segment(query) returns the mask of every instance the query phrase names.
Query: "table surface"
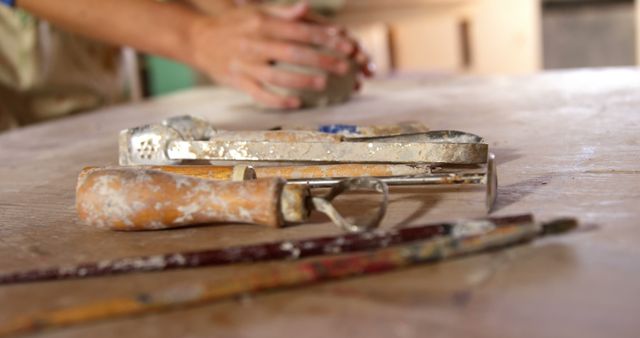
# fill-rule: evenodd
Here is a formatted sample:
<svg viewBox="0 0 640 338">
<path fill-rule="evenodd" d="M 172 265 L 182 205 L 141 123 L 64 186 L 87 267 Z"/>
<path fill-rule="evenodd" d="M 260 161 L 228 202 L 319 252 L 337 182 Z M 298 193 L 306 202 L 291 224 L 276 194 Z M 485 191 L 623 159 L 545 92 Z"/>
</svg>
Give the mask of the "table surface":
<svg viewBox="0 0 640 338">
<path fill-rule="evenodd" d="M 558 216 L 576 216 L 583 226 L 581 231 L 496 252 L 382 274 L 251 296 L 135 318 L 113 320 L 42 333 L 45 337 L 177 337 L 277 337 L 302 333 L 306 337 L 445 337 L 456 336 L 479 337 L 637 337 L 640 327 L 640 143 L 640 69 L 607 69 L 558 72 L 512 78 L 417 76 L 370 82 L 363 93 L 344 106 L 297 112 L 269 112 L 254 110 L 245 96 L 225 89 L 206 88 L 196 89 L 152 101 L 114 107 L 0 135 L 0 272 L 121 257 L 340 233 L 322 217 L 312 224 L 276 229 L 250 225 L 213 225 L 166 231 L 140 232 L 112 232 L 81 225 L 74 214 L 74 192 L 76 175 L 83 166 L 117 164 L 117 131 L 129 127 L 156 122 L 166 117 L 187 114 L 205 117 L 224 129 L 262 129 L 278 125 L 308 125 L 322 123 L 376 124 L 412 120 L 422 121 L 434 129 L 457 129 L 484 135 L 497 157 L 500 184 L 496 215 L 532 212 L 540 221 Z M 0 287 L 0 323 L 16 315 L 195 281 L 210 281 L 251 273 L 261 265 L 241 265 Z M 482 189 L 405 189 L 394 193 L 383 228 L 483 215 Z M 284 267 L 286 261 L 265 264 Z"/>
</svg>

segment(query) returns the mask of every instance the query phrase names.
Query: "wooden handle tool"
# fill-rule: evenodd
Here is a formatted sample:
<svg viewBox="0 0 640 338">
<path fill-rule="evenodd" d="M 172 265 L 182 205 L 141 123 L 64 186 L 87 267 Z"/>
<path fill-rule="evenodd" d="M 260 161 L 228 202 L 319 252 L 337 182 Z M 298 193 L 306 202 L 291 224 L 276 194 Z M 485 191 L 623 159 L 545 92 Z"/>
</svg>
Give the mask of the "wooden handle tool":
<svg viewBox="0 0 640 338">
<path fill-rule="evenodd" d="M 216 222 L 249 223 L 279 227 L 289 223 L 305 222 L 312 210 L 318 210 L 328 215 L 334 223 L 348 231 L 357 232 L 376 227 L 380 222 L 386 210 L 388 190 L 386 184 L 372 178 L 355 178 L 345 180 L 334 186 L 325 197 L 311 196 L 308 188 L 302 186 L 286 185 L 286 180 L 279 178 L 268 178 L 245 181 L 218 181 L 174 174 L 155 170 L 131 168 L 97 168 L 83 171 L 79 176 L 76 193 L 76 207 L 80 219 L 90 225 L 117 230 L 140 230 L 161 229 Z M 359 189 L 374 190 L 384 194 L 378 213 L 361 222 L 356 222 L 343 218 L 331 204 L 331 200 L 346 191 Z"/>
</svg>

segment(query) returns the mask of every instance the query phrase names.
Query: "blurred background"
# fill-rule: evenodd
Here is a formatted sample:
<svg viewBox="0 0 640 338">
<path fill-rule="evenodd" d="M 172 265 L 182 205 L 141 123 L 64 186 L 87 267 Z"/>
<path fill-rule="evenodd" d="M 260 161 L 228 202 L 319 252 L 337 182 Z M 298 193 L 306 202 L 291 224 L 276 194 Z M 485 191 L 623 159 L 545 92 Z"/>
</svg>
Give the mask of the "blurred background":
<svg viewBox="0 0 640 338">
<path fill-rule="evenodd" d="M 378 68 L 378 76 L 385 76 L 391 73 L 422 72 L 502 75 L 523 74 L 546 70 L 587 67 L 633 66 L 640 63 L 640 29 L 636 27 L 636 16 L 640 15 L 640 9 L 635 8 L 634 0 L 316 0 L 311 2 L 314 8 L 351 29 L 371 55 Z M 200 84 L 207 81 L 185 66 L 152 56 L 143 56 L 138 59 L 142 71 L 141 90 L 143 96 L 161 95 Z"/>
<path fill-rule="evenodd" d="M 590 67 L 635 66 L 640 64 L 640 0 L 512 0 L 308 0 L 316 11 L 347 27 L 358 38 L 377 66 L 377 76 L 384 77 L 399 74 L 450 74 L 517 75 L 549 70 Z M 108 105 L 154 97 L 210 83 L 208 79 L 186 66 L 155 56 L 141 54 L 132 49 L 105 45 L 61 30 L 22 11 L 0 5 L 0 131 L 99 108 Z M 291 3 L 297 0 L 264 0 L 269 2 Z"/>
</svg>

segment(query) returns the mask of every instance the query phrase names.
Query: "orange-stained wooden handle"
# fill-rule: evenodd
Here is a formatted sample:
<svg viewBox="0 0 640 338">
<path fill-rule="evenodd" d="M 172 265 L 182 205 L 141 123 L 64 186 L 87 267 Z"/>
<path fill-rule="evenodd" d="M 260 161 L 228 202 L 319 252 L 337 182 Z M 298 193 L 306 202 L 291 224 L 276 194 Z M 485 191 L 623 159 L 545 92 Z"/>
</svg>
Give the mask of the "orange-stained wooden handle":
<svg viewBox="0 0 640 338">
<path fill-rule="evenodd" d="M 217 180 L 231 180 L 234 166 L 224 166 L 194 165 L 176 165 L 174 166 L 152 166 L 148 169 L 163 171 L 180 175 Z"/>
<path fill-rule="evenodd" d="M 255 173 L 253 169 L 249 172 L 249 167 L 245 166 L 224 166 L 202 165 L 175 165 L 171 166 L 141 166 L 129 167 L 131 168 L 151 170 L 156 170 L 174 174 L 207 179 L 218 180 L 233 180 L 254 179 L 255 177 L 248 174 Z M 117 168 L 119 167 L 98 167 L 90 166 L 84 168 L 80 174 L 81 175 L 89 171 L 102 168 L 102 169 Z M 234 175 L 238 175 L 240 179 L 234 179 Z"/>
<path fill-rule="evenodd" d="M 278 178 L 269 178 L 240 182 L 217 181 L 173 174 L 154 170 L 130 168 L 97 168 L 83 171 L 78 179 L 76 194 L 76 205 L 79 218 L 87 224 L 119 230 L 141 230 L 170 228 L 204 223 L 223 222 L 253 223 L 277 227 L 284 223 L 280 208 L 280 198 L 286 181 Z"/>
</svg>

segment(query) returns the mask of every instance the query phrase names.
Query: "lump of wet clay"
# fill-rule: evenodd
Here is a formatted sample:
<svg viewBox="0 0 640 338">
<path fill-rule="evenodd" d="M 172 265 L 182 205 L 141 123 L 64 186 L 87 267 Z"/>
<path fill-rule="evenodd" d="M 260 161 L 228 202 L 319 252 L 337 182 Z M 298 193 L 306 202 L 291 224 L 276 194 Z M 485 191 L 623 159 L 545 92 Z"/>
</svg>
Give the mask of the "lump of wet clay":
<svg viewBox="0 0 640 338">
<path fill-rule="evenodd" d="M 299 89 L 285 88 L 269 84 L 265 84 L 265 88 L 279 95 L 295 96 L 301 99 L 302 108 L 321 107 L 345 102 L 350 99 L 355 87 L 356 79 L 357 74 L 355 64 L 352 63 L 349 71 L 343 75 L 338 75 L 324 70 L 306 66 L 277 62 L 272 66 L 290 72 L 313 75 L 323 74 L 327 79 L 325 90 L 320 91 L 314 90 L 303 90 Z"/>
</svg>

